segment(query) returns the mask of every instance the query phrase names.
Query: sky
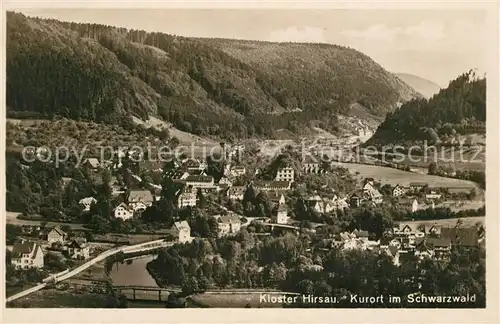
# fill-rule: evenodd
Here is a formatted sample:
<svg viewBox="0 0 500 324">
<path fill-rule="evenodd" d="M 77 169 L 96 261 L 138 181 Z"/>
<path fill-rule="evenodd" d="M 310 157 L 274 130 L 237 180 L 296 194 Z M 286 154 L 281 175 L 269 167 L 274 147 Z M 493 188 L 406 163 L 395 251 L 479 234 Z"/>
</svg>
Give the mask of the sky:
<svg viewBox="0 0 500 324">
<path fill-rule="evenodd" d="M 396 10 L 328 9 L 316 10 L 308 9 L 122 9 L 38 9 L 34 10 L 18 10 L 28 15 L 78 22 L 89 22 L 143 30 L 163 32 L 183 36 L 232 38 L 284 42 L 316 42 L 336 44 L 352 47 L 368 55 L 390 72 L 399 73 L 410 73 L 427 79 L 443 87 L 451 80 L 470 69 L 478 69 L 482 74 L 487 70 L 486 55 L 488 45 L 487 12 L 483 10 L 459 9 Z"/>
</svg>

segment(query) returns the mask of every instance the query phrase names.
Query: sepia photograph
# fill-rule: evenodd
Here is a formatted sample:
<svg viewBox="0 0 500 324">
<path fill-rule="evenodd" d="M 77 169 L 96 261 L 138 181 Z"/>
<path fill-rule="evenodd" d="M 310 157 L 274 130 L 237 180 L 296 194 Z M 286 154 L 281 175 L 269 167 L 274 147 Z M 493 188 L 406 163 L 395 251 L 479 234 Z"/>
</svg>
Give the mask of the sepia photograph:
<svg viewBox="0 0 500 324">
<path fill-rule="evenodd" d="M 5 43 L 5 248 L 5 308 L 172 308 L 365 308 L 486 309 L 486 158 L 487 88 L 493 39 L 487 9 L 433 9 L 257 9 L 224 8 L 10 8 L 4 13 Z"/>
</svg>

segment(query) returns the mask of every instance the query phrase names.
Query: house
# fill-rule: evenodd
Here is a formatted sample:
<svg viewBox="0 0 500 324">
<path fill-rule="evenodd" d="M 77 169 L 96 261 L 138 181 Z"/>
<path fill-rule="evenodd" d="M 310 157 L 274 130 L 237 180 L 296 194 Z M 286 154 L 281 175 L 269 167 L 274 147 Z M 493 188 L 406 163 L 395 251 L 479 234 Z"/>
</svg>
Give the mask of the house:
<svg viewBox="0 0 500 324">
<path fill-rule="evenodd" d="M 429 192 L 431 193 L 425 195 L 425 198 L 428 199 L 439 199 L 443 196 L 442 195 L 434 191 Z"/>
<path fill-rule="evenodd" d="M 218 184 L 220 185 L 218 186 L 223 185 L 228 185 L 226 186 L 230 187 L 232 186 L 232 182 L 226 177 L 222 177 L 219 181 Z"/>
<path fill-rule="evenodd" d="M 383 195 L 376 189 L 373 190 L 368 192 L 369 197 L 369 201 L 370 200 L 376 204 L 378 204 L 382 203 L 383 199 Z"/>
<path fill-rule="evenodd" d="M 313 209 L 319 213 L 328 213 L 334 210 L 335 209 L 335 205 L 333 203 L 326 199 L 324 199 L 317 195 L 310 197 L 306 199 L 306 201 L 309 206 L 309 207 Z"/>
<path fill-rule="evenodd" d="M 368 193 L 368 194 L 376 190 L 374 186 L 374 181 L 370 178 L 366 179 L 365 178 L 365 182 L 362 189 L 364 193 Z"/>
<path fill-rule="evenodd" d="M 191 231 L 189 224 L 185 221 L 181 221 L 179 222 L 175 222 L 172 228 L 173 233 L 179 243 L 183 243 L 191 241 L 190 231 Z"/>
<path fill-rule="evenodd" d="M 478 246 L 479 242 L 479 237 L 478 230 L 474 227 L 442 227 L 440 235 L 443 238 L 449 238 L 452 245 L 460 245 L 469 247 L 473 247 Z"/>
<path fill-rule="evenodd" d="M 193 188 L 210 189 L 215 189 L 214 178 L 211 176 L 197 176 L 191 175 L 186 178 L 182 181 L 188 186 L 192 186 Z"/>
<path fill-rule="evenodd" d="M 398 185 L 395 186 L 392 191 L 392 196 L 395 197 L 400 197 L 406 194 L 406 193 L 408 189 L 398 184 Z"/>
<path fill-rule="evenodd" d="M 207 166 L 206 162 L 203 162 L 197 159 L 187 159 L 183 164 L 183 168 L 187 170 L 189 173 L 189 171 L 204 170 L 208 167 Z"/>
<path fill-rule="evenodd" d="M 286 206 L 284 205 L 278 205 L 273 211 L 271 216 L 271 220 L 275 223 L 280 224 L 287 224 L 288 220 L 288 216 Z"/>
<path fill-rule="evenodd" d="M 85 160 L 83 164 L 84 167 L 87 167 L 94 170 L 95 170 L 101 167 L 99 160 L 96 158 L 89 158 Z"/>
<path fill-rule="evenodd" d="M 72 240 L 68 246 L 67 254 L 73 259 L 84 260 L 88 259 L 90 256 L 90 247 L 89 245 L 84 238 L 77 238 Z"/>
<path fill-rule="evenodd" d="M 286 181 L 293 182 L 294 180 L 294 169 L 291 167 L 283 167 L 278 169 L 276 174 L 275 181 Z"/>
<path fill-rule="evenodd" d="M 227 193 L 229 199 L 238 201 L 242 201 L 244 197 L 245 192 L 247 188 L 244 186 L 234 186 L 230 188 L 229 189 Z"/>
<path fill-rule="evenodd" d="M 44 265 L 44 253 L 40 245 L 36 244 L 35 242 L 25 241 L 18 241 L 13 245 L 12 253 L 11 264 L 18 268 L 22 269 L 35 268 L 42 268 Z"/>
<path fill-rule="evenodd" d="M 291 186 L 291 182 L 287 181 L 269 181 L 262 180 L 258 181 L 255 181 L 253 185 L 254 188 L 258 190 L 269 191 L 275 190 L 276 191 L 285 191 L 290 190 Z"/>
<path fill-rule="evenodd" d="M 356 238 L 358 238 L 362 240 L 368 240 L 369 236 L 369 232 L 364 230 L 354 230 L 352 233 L 352 235 Z"/>
<path fill-rule="evenodd" d="M 410 190 L 414 192 L 418 192 L 423 189 L 423 188 L 428 186 L 428 184 L 427 183 L 419 182 L 411 182 L 409 185 Z"/>
<path fill-rule="evenodd" d="M 303 172 L 306 173 L 319 173 L 320 171 L 320 164 L 314 157 L 310 155 L 306 155 L 304 159 L 303 166 Z"/>
<path fill-rule="evenodd" d="M 349 203 L 348 203 L 346 198 L 340 198 L 336 197 L 332 200 L 333 208 L 336 210 L 344 210 L 348 208 L 349 208 Z"/>
<path fill-rule="evenodd" d="M 349 199 L 349 205 L 354 208 L 360 207 L 363 200 L 364 200 L 363 197 L 359 192 L 356 192 L 352 194 Z"/>
<path fill-rule="evenodd" d="M 285 204 L 285 198 L 283 194 L 277 191 L 269 191 L 267 194 L 268 197 L 270 202 L 274 204 L 281 205 Z"/>
<path fill-rule="evenodd" d="M 415 232 L 415 231 L 412 227 L 407 224 L 406 225 L 402 225 L 399 230 L 399 234 L 400 233 L 404 235 L 409 235 Z"/>
<path fill-rule="evenodd" d="M 97 199 L 96 199 L 93 197 L 88 197 L 84 198 L 79 201 L 79 205 L 82 206 L 83 210 L 83 211 L 87 212 L 91 210 L 90 209 L 92 205 L 93 204 L 97 203 Z"/>
<path fill-rule="evenodd" d="M 124 220 L 126 220 L 132 218 L 134 215 L 134 210 L 130 207 L 124 203 L 119 204 L 114 210 L 114 214 L 115 218 L 120 218 Z"/>
<path fill-rule="evenodd" d="M 188 174 L 190 175 L 201 176 L 206 176 L 208 175 L 205 170 L 190 170 Z"/>
<path fill-rule="evenodd" d="M 441 229 L 439 226 L 435 225 L 425 225 L 424 228 L 424 233 L 425 231 L 426 235 L 435 236 L 439 236 L 441 233 Z"/>
<path fill-rule="evenodd" d="M 190 174 L 187 172 L 183 170 L 168 170 L 164 172 L 164 177 L 172 179 L 174 181 L 180 181 L 186 179 Z"/>
<path fill-rule="evenodd" d="M 232 166 L 229 171 L 229 175 L 234 177 L 238 177 L 246 174 L 246 170 L 244 166 Z"/>
<path fill-rule="evenodd" d="M 135 211 L 140 210 L 145 210 L 147 207 L 151 206 L 155 199 L 155 198 L 152 193 L 148 190 L 133 190 L 129 193 L 127 201 L 129 206 Z"/>
<path fill-rule="evenodd" d="M 193 207 L 197 206 L 196 205 L 197 200 L 197 196 L 195 193 L 187 191 L 180 190 L 178 191 L 177 200 L 177 204 L 178 208 Z"/>
<path fill-rule="evenodd" d="M 58 227 L 56 226 L 48 232 L 47 236 L 47 240 L 49 244 L 58 243 L 56 242 L 62 243 L 66 240 L 67 234 Z"/>
<path fill-rule="evenodd" d="M 217 217 L 218 227 L 218 235 L 221 236 L 232 234 L 239 232 L 241 226 L 241 222 L 238 216 L 237 216 L 233 214 L 229 214 L 231 215 L 226 215 Z"/>
</svg>

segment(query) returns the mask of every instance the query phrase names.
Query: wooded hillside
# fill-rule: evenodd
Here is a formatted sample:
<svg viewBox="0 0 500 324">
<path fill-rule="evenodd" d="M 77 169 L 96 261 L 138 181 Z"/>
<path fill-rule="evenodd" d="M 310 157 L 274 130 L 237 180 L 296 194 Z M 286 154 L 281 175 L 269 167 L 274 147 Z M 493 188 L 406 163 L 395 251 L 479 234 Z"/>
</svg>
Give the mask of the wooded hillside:
<svg viewBox="0 0 500 324">
<path fill-rule="evenodd" d="M 210 135 L 224 137 L 272 136 L 276 129 L 287 129 L 298 134 L 313 125 L 337 132 L 336 114 L 348 114 L 351 103 L 361 103 L 371 114 L 383 116 L 399 103 L 419 95 L 414 90 L 365 55 L 352 49 L 328 44 L 303 44 L 188 38 L 94 24 L 81 24 L 25 17 L 21 14 L 9 12 L 7 16 L 7 93 L 8 115 L 18 117 L 33 114 L 50 118 L 58 116 L 111 123 L 124 122 L 134 116 L 145 119 L 149 116 L 161 116 L 179 129 L 199 135 Z"/>
</svg>

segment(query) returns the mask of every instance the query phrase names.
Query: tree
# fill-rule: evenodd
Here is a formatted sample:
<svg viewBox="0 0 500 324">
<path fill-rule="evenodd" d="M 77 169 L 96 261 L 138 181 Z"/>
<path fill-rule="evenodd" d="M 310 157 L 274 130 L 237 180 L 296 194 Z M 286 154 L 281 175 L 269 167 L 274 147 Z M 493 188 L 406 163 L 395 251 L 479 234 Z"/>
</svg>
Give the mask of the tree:
<svg viewBox="0 0 500 324">
<path fill-rule="evenodd" d="M 199 208 L 204 208 L 206 203 L 204 194 L 203 193 L 201 189 L 202 188 L 198 188 L 197 193 L 197 199 Z"/>
<path fill-rule="evenodd" d="M 428 174 L 431 175 L 436 175 L 438 170 L 438 167 L 436 162 L 431 162 L 428 167 Z"/>
<path fill-rule="evenodd" d="M 197 281 L 196 277 L 187 277 L 183 280 L 182 285 L 182 293 L 186 296 L 190 295 L 199 291 L 198 280 Z"/>
</svg>

